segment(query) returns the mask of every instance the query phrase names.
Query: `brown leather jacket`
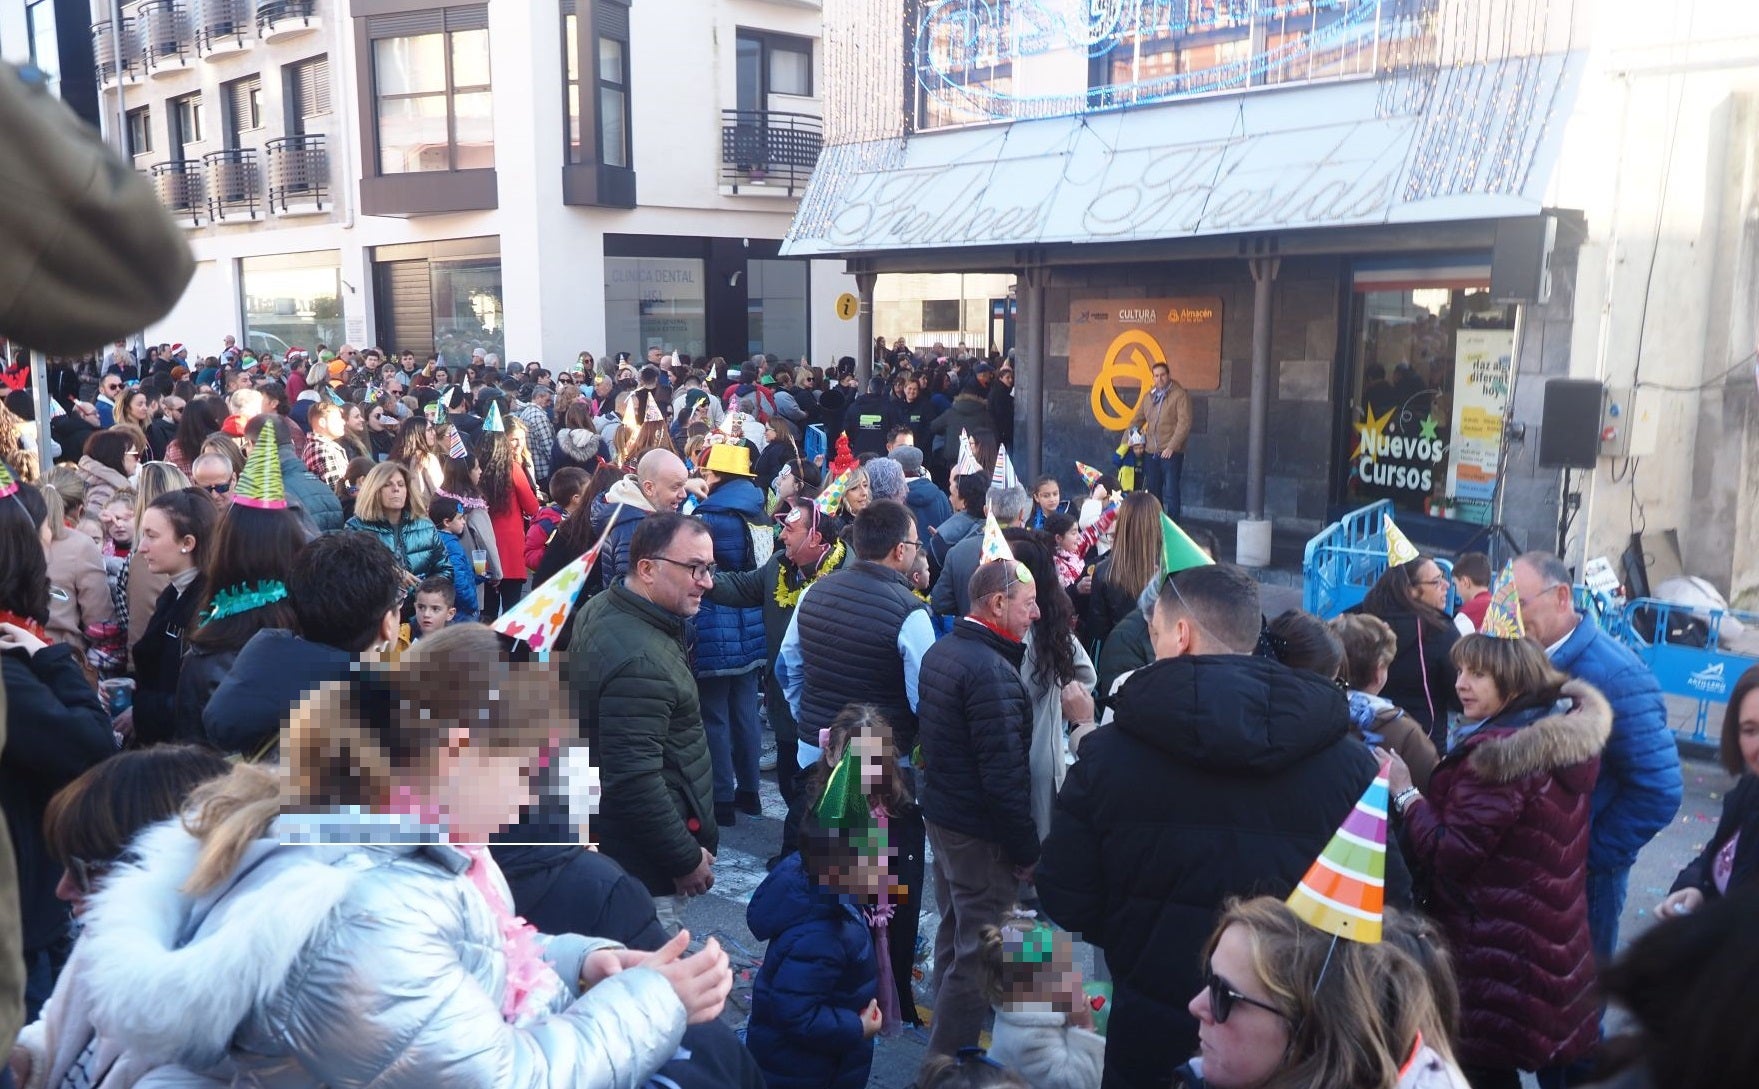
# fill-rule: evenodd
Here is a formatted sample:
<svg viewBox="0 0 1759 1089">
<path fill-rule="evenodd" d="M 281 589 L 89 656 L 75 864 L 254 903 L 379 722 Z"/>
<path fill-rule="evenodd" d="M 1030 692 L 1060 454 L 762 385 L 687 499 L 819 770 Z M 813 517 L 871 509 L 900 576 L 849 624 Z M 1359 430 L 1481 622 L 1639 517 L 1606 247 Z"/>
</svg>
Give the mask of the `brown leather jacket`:
<svg viewBox="0 0 1759 1089">
<path fill-rule="evenodd" d="M 1191 430 L 1192 416 L 1189 393 L 1176 380 L 1172 380 L 1164 397 L 1159 405 L 1155 405 L 1152 387 L 1145 391 L 1130 426 L 1141 430 L 1145 436 L 1147 451 L 1150 455 L 1159 455 L 1164 452 L 1180 453 L 1184 451 Z"/>
</svg>

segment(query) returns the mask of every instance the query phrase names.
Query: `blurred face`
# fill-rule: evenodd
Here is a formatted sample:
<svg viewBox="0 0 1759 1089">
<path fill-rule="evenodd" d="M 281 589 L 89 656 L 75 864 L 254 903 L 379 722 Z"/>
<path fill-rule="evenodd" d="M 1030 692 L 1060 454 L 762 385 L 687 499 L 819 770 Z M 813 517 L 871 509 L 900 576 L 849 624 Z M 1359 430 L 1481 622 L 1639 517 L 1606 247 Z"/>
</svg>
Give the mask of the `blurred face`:
<svg viewBox="0 0 1759 1089">
<path fill-rule="evenodd" d="M 191 476 L 192 484 L 204 490 L 219 509 L 224 510 L 232 500 L 231 490 L 234 483 L 233 474 L 229 465 L 218 464 L 204 461 L 193 467 Z"/>
<path fill-rule="evenodd" d="M 112 376 L 103 379 L 100 384 L 100 391 L 103 396 L 113 401 L 120 396 L 123 384 L 120 378 Z"/>
<path fill-rule="evenodd" d="M 782 525 L 781 537 L 785 554 L 790 562 L 802 568 L 816 562 L 822 556 L 823 542 L 820 534 L 813 529 L 813 515 L 809 512 L 796 509 Z"/>
<path fill-rule="evenodd" d="M 415 615 L 418 627 L 423 636 L 429 635 L 444 628 L 456 613 L 455 608 L 440 594 L 428 592 L 416 594 L 414 605 Z"/>
<path fill-rule="evenodd" d="M 688 475 L 681 462 L 670 462 L 662 467 L 653 480 L 641 482 L 642 489 L 658 511 L 676 511 L 685 499 Z"/>
<path fill-rule="evenodd" d="M 122 460 L 122 470 L 124 475 L 132 477 L 138 469 L 141 460 L 139 451 L 131 448 L 124 452 Z"/>
<path fill-rule="evenodd" d="M 358 435 L 364 433 L 366 426 L 364 412 L 360 405 L 350 405 L 344 411 L 343 416 L 346 431 Z"/>
<path fill-rule="evenodd" d="M 110 503 L 100 513 L 100 521 L 106 536 L 113 542 L 124 546 L 132 544 L 134 536 L 134 515 L 131 507 L 121 503 Z"/>
<path fill-rule="evenodd" d="M 1188 1002 L 1188 1010 L 1199 1023 L 1199 1040 L 1205 1081 L 1216 1089 L 1252 1089 L 1265 1083 L 1281 1065 L 1290 1041 L 1289 1023 L 1276 1013 L 1235 996 L 1227 1000 L 1226 1021 L 1218 1021 L 1210 987 L 1206 987 Z M 1222 988 L 1269 1006 L 1273 1004 L 1252 966 L 1249 941 L 1237 924 L 1224 931 L 1212 955 L 1208 971 L 1220 979 Z"/>
<path fill-rule="evenodd" d="M 1548 586 L 1540 571 L 1526 562 L 1517 560 L 1513 566 L 1514 580 L 1527 635 L 1541 646 L 1549 646 L 1566 637 L 1575 627 L 1578 620 L 1571 597 L 1570 587 L 1562 585 Z"/>
<path fill-rule="evenodd" d="M 537 754 L 504 751 L 470 743 L 468 732 L 458 727 L 437 758 L 432 779 L 417 790 L 442 814 L 442 820 L 455 842 L 481 843 L 517 820 L 521 809 L 534 801 L 531 778 L 537 763 Z"/>
<path fill-rule="evenodd" d="M 1164 389 L 1171 385 L 1170 370 L 1164 366 L 1157 366 L 1152 369 L 1153 382 L 1156 388 Z"/>
<path fill-rule="evenodd" d="M 1073 526 L 1057 538 L 1057 544 L 1059 549 L 1066 552 L 1074 552 L 1079 543 L 1081 534 L 1079 527 Z"/>
<path fill-rule="evenodd" d="M 997 596 L 1000 600 L 999 614 L 994 622 L 1017 638 L 1023 638 L 1032 625 L 1040 616 L 1034 584 L 1026 582 L 1015 582 L 1003 593 Z"/>
<path fill-rule="evenodd" d="M 1479 721 L 1490 717 L 1500 711 L 1507 701 L 1501 693 L 1496 682 L 1488 674 L 1460 668 L 1457 674 L 1455 689 L 1461 703 L 1463 718 L 1467 721 Z"/>
<path fill-rule="evenodd" d="M 149 421 L 150 415 L 148 400 L 144 393 L 136 391 L 127 395 L 124 401 L 125 408 L 124 417 L 130 422 L 143 425 Z"/>
<path fill-rule="evenodd" d="M 460 536 L 464 533 L 467 522 L 465 515 L 462 511 L 443 523 L 442 528 L 456 536 Z"/>
<path fill-rule="evenodd" d="M 379 495 L 380 504 L 388 514 L 400 515 L 408 504 L 408 486 L 401 473 L 393 473 L 380 488 Z"/>
<path fill-rule="evenodd" d="M 186 404 L 182 398 L 174 396 L 167 396 L 160 403 L 160 412 L 163 417 L 173 422 L 181 421 L 180 420 Z"/>
<path fill-rule="evenodd" d="M 642 561 L 638 566 L 642 589 L 654 604 L 680 617 L 694 616 L 699 610 L 703 594 L 713 585 L 713 576 L 707 570 L 714 562 L 711 538 L 705 533 L 681 531 L 659 555 Z"/>
<path fill-rule="evenodd" d="M 1418 567 L 1412 579 L 1412 595 L 1414 600 L 1437 610 L 1445 609 L 1447 600 L 1448 581 L 1442 574 L 1439 567 L 1431 561 L 1425 560 Z"/>
<path fill-rule="evenodd" d="M 138 544 L 134 553 L 143 558 L 151 572 L 162 575 L 176 575 L 194 566 L 192 556 L 195 542 L 193 537 L 177 538 L 172 524 L 163 511 L 150 507 L 142 517 Z"/>
<path fill-rule="evenodd" d="M 1759 688 L 1748 692 L 1741 702 L 1738 712 L 1739 745 L 1742 758 L 1750 774 L 1759 774 Z"/>
</svg>

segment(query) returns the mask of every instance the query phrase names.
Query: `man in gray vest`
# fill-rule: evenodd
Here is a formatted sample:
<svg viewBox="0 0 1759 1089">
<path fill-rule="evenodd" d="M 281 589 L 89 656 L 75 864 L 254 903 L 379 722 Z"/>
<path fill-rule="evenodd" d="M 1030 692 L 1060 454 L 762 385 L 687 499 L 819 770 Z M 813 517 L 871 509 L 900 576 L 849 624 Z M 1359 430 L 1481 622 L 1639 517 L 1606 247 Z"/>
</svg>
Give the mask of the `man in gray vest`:
<svg viewBox="0 0 1759 1089">
<path fill-rule="evenodd" d="M 845 534 L 855 558 L 852 564 L 818 578 L 801 594 L 778 653 L 775 671 L 797 723 L 799 766 L 804 772 L 820 760 L 819 735 L 847 705 L 862 703 L 874 705 L 890 724 L 901 764 L 908 770 L 916 744 L 918 680 L 922 659 L 936 639 L 926 603 L 912 591 L 906 577 L 924 543 L 917 535 L 915 518 L 902 503 L 877 500 L 859 514 Z M 896 904 L 889 930 L 894 974 L 905 1021 L 918 1022 L 911 981 L 922 882 L 925 833 L 920 810 L 913 805 L 904 813 L 893 815 L 889 827 L 890 846 L 895 850 L 892 877 L 907 890 Z M 794 823 L 814 800 L 801 792 L 790 807 L 789 821 Z"/>
</svg>

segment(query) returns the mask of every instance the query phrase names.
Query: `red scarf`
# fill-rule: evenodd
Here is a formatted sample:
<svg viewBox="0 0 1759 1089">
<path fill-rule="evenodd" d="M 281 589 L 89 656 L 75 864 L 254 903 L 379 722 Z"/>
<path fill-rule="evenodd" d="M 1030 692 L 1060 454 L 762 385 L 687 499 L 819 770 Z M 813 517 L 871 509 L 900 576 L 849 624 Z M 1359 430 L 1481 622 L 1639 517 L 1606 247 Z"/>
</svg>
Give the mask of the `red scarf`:
<svg viewBox="0 0 1759 1089">
<path fill-rule="evenodd" d="M 33 620 L 4 609 L 0 609 L 0 623 L 6 623 L 13 624 L 25 630 L 37 638 L 47 643 L 54 642 L 47 635 L 43 625 Z"/>
<path fill-rule="evenodd" d="M 1010 642 L 1018 644 L 1024 641 L 1021 638 L 1006 630 L 999 627 L 992 623 L 977 616 L 967 615 L 965 619 L 983 626 Z"/>
</svg>

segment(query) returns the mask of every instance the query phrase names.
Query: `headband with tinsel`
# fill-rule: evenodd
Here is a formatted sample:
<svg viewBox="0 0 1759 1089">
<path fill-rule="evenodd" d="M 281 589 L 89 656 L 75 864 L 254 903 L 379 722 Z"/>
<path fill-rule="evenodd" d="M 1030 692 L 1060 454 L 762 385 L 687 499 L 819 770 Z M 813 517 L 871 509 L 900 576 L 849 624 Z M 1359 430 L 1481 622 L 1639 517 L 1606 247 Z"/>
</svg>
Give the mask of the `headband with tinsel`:
<svg viewBox="0 0 1759 1089">
<path fill-rule="evenodd" d="M 279 580 L 266 580 L 250 584 L 229 586 L 215 594 L 209 606 L 200 617 L 200 624 L 205 624 L 273 604 L 286 599 L 289 595 L 285 584 Z"/>
<path fill-rule="evenodd" d="M 1009 921 L 1030 921 L 1030 926 L 1023 928 L 1007 926 L 1002 927 L 1002 957 L 1004 962 L 1011 964 L 1040 965 L 1048 963 L 1053 959 L 1055 951 L 1055 929 L 1031 911 L 1015 911 Z"/>
</svg>

